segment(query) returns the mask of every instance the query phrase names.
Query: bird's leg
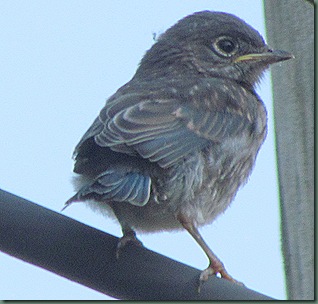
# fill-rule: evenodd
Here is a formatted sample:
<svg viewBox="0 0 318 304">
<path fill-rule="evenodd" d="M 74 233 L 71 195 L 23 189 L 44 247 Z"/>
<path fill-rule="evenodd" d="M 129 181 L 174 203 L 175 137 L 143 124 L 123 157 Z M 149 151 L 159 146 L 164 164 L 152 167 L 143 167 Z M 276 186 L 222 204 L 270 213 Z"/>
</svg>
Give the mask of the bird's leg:
<svg viewBox="0 0 318 304">
<path fill-rule="evenodd" d="M 244 285 L 244 284 L 236 280 L 231 276 L 229 274 L 226 270 L 223 263 L 220 260 L 213 252 L 209 247 L 202 237 L 198 230 L 194 225 L 193 222 L 183 215 L 178 215 L 177 218 L 182 225 L 190 234 L 200 246 L 206 254 L 209 260 L 209 266 L 200 274 L 199 283 L 199 293 L 202 283 L 206 282 L 211 274 L 212 275 L 220 274 L 222 278 L 232 282 L 240 285 Z"/>
<path fill-rule="evenodd" d="M 125 247 L 128 242 L 132 242 L 137 245 L 139 246 L 143 246 L 142 242 L 136 237 L 136 234 L 134 230 L 133 231 L 130 227 L 128 228 L 122 229 L 123 233 L 123 235 L 120 239 L 117 245 L 116 252 L 116 258 L 118 259 L 120 255 L 120 251 Z"/>
<path fill-rule="evenodd" d="M 136 233 L 126 222 L 123 217 L 119 208 L 117 208 L 116 204 L 110 204 L 122 228 L 123 235 L 119 240 L 116 250 L 116 258 L 119 259 L 120 253 L 123 248 L 128 244 L 126 243 L 132 242 L 137 245 L 139 246 L 143 246 L 142 242 L 136 237 Z"/>
</svg>

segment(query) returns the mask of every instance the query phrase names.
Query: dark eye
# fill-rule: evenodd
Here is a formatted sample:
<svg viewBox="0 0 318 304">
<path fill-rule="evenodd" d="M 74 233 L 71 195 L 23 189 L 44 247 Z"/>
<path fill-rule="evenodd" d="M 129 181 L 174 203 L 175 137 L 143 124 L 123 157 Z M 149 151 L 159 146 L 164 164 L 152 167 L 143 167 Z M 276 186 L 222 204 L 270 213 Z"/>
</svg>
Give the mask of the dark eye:
<svg viewBox="0 0 318 304">
<path fill-rule="evenodd" d="M 215 39 L 215 41 L 213 43 L 213 47 L 216 52 L 220 55 L 225 57 L 229 57 L 233 55 L 237 52 L 238 48 L 238 44 L 236 40 L 235 40 L 231 37 L 226 36 L 222 36 Z"/>
</svg>

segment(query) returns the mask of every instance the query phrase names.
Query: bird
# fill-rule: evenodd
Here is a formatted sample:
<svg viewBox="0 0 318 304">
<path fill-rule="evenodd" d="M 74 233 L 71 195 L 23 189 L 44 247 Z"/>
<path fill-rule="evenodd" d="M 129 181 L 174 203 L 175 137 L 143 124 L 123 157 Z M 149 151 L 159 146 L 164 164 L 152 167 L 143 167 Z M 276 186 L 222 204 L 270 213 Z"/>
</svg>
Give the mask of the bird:
<svg viewBox="0 0 318 304">
<path fill-rule="evenodd" d="M 237 16 L 228 13 L 204 10 L 184 17 L 158 37 L 142 58 L 135 74 L 130 81 L 121 87 L 109 98 L 97 117 L 76 146 L 73 157 L 75 161 L 73 181 L 76 193 L 65 204 L 64 208 L 76 202 L 84 202 L 94 210 L 107 216 L 116 218 L 121 226 L 123 235 L 117 246 L 116 257 L 128 241 L 142 245 L 135 232 L 152 232 L 186 229 L 209 258 L 209 266 L 199 275 L 199 285 L 208 280 L 209 276 L 216 275 L 235 283 L 241 284 L 227 272 L 224 265 L 200 235 L 199 228 L 212 222 L 229 207 L 240 187 L 246 183 L 253 169 L 257 155 L 267 133 L 267 113 L 264 103 L 255 91 L 264 73 L 271 64 L 294 58 L 289 52 L 271 49 L 257 31 Z"/>
</svg>

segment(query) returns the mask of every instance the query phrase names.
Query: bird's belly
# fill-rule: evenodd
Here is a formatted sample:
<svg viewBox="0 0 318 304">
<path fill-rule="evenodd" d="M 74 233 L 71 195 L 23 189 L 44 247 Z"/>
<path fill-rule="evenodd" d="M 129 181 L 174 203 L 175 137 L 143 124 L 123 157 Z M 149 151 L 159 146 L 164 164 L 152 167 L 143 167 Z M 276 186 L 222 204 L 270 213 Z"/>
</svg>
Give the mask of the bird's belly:
<svg viewBox="0 0 318 304">
<path fill-rule="evenodd" d="M 229 156 L 218 162 L 212 161 L 210 154 L 199 153 L 189 158 L 182 164 L 166 171 L 166 174 L 157 178 L 153 177 L 153 181 L 152 194 L 150 200 L 146 205 L 141 207 L 132 205 L 128 203 L 122 205 L 121 211 L 129 225 L 137 231 L 154 231 L 178 229 L 182 228 L 176 217 L 180 214 L 186 215 L 190 219 L 198 226 L 200 226 L 210 223 L 229 206 L 240 186 L 245 183 L 252 169 L 256 153 L 250 153 L 244 158 L 239 161 Z"/>
</svg>

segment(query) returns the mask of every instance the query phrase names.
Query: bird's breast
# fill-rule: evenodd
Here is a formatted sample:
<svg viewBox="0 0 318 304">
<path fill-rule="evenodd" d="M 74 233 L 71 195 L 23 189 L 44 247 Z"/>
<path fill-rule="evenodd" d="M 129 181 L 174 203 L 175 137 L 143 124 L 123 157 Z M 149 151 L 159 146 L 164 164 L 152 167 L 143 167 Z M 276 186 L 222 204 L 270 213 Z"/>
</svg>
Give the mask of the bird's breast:
<svg viewBox="0 0 318 304">
<path fill-rule="evenodd" d="M 266 133 L 266 122 L 260 129 L 259 134 L 252 136 L 247 133 L 224 141 L 220 144 L 216 145 L 212 143 L 204 149 L 196 152 L 179 164 L 170 169 L 154 183 L 155 187 L 155 192 L 161 194 L 156 199 L 158 204 L 162 204 L 171 210 L 175 214 L 182 213 L 193 220 L 198 226 L 206 224 L 211 222 L 229 206 L 238 190 L 247 180 L 252 170 L 260 147 L 264 140 Z"/>
</svg>

